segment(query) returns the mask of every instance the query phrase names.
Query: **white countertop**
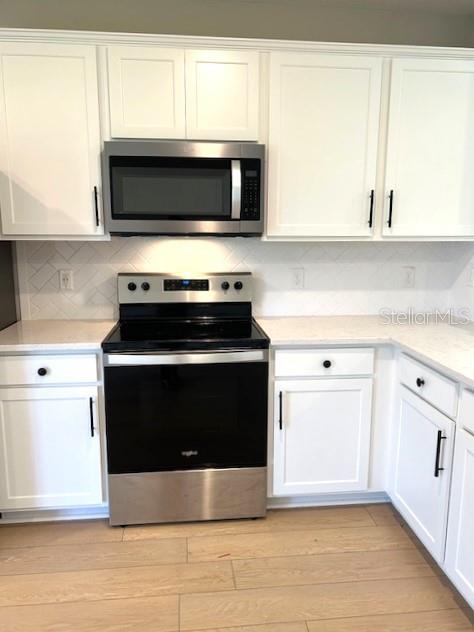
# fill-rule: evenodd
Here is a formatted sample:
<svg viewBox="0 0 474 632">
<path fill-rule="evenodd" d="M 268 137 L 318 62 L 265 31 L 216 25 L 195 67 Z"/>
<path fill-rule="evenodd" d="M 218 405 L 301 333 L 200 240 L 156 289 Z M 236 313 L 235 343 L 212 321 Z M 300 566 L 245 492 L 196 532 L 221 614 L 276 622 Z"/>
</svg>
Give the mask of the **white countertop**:
<svg viewBox="0 0 474 632">
<path fill-rule="evenodd" d="M 59 351 L 95 351 L 100 350 L 102 342 L 114 325 L 116 321 L 108 320 L 104 321 L 96 320 L 23 320 L 0 331 L 0 353 L 14 353 L 46 351 L 50 352 Z"/>
<path fill-rule="evenodd" d="M 307 345 L 328 345 L 335 344 L 356 345 L 393 344 L 433 366 L 470 386 L 474 386 L 474 323 L 466 325 L 433 324 L 423 325 L 401 325 L 385 324 L 380 316 L 351 316 L 320 316 L 257 318 L 258 322 L 270 338 L 272 346 Z"/>
<path fill-rule="evenodd" d="M 264 317 L 256 319 L 270 338 L 272 346 L 349 345 L 366 345 L 393 344 L 464 383 L 474 387 L 474 323 L 467 325 L 393 325 L 384 324 L 380 316 L 347 316 Z M 0 331 L 0 353 L 90 351 L 100 350 L 102 342 L 116 322 L 111 320 L 24 320 Z"/>
</svg>

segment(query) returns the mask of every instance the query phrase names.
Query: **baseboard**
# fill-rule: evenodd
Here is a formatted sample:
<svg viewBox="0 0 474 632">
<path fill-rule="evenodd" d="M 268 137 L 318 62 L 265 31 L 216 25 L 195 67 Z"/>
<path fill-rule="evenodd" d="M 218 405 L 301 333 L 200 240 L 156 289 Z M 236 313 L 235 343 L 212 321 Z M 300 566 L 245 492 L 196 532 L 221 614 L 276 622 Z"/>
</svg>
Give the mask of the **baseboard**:
<svg viewBox="0 0 474 632">
<path fill-rule="evenodd" d="M 389 496 L 385 492 L 370 491 L 366 492 L 329 493 L 304 496 L 274 497 L 268 498 L 267 505 L 268 509 L 277 508 L 312 507 L 342 505 L 368 504 L 373 503 L 385 503 L 390 502 Z"/>
<path fill-rule="evenodd" d="M 108 505 L 101 505 L 87 508 L 55 509 L 55 510 L 44 509 L 34 510 L 25 510 L 2 512 L 0 520 L 0 524 L 16 524 L 21 523 L 44 522 L 82 520 L 103 519 L 108 517 Z"/>
<path fill-rule="evenodd" d="M 359 504 L 380 503 L 390 502 L 389 497 L 383 492 L 351 492 L 347 493 L 333 493 L 303 496 L 283 497 L 271 497 L 267 499 L 267 509 L 285 508 L 312 507 Z M 36 522 L 44 522 L 78 520 L 106 519 L 109 517 L 108 504 L 86 508 L 76 508 L 48 510 L 49 509 L 6 511 L 0 514 L 0 524 L 12 524 Z"/>
</svg>

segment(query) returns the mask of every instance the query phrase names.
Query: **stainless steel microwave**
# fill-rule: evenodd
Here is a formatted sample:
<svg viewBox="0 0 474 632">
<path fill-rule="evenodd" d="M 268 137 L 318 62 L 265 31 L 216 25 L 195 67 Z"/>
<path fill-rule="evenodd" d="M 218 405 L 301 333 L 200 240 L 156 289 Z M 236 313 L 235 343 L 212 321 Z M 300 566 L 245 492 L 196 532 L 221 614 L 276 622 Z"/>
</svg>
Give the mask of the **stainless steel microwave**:
<svg viewBox="0 0 474 632">
<path fill-rule="evenodd" d="M 254 143 L 224 143 L 204 142 L 131 140 L 105 142 L 103 154 L 103 196 L 106 227 L 111 234 L 132 235 L 239 235 L 244 236 L 261 235 L 263 231 L 263 208 L 264 146 Z"/>
</svg>

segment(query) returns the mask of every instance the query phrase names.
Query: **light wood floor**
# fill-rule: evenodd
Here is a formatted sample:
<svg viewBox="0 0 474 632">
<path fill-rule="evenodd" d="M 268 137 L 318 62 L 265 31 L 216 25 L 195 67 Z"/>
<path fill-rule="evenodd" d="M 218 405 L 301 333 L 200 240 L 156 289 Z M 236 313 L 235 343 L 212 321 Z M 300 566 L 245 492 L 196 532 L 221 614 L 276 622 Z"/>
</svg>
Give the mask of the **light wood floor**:
<svg viewBox="0 0 474 632">
<path fill-rule="evenodd" d="M 204 630 L 211 632 L 465 632 L 474 629 L 449 587 L 420 553 L 388 505 L 270 511 L 266 519 L 121 528 L 111 528 L 103 521 L 38 524 L 0 527 L 0 632 L 96 632 L 167 632 Z"/>
</svg>

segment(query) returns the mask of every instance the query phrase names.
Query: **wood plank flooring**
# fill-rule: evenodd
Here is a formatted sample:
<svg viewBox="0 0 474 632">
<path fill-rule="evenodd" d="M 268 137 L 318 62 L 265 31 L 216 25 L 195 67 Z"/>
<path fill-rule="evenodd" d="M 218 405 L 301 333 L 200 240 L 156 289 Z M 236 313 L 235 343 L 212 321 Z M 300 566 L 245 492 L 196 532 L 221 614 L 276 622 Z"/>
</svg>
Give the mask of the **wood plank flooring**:
<svg viewBox="0 0 474 632">
<path fill-rule="evenodd" d="M 466 632 L 474 628 L 448 586 L 415 547 L 389 505 L 269 511 L 267 519 L 118 528 L 110 528 L 105 521 L 0 526 L 0 632 L 196 632 L 200 630 L 208 632 Z"/>
</svg>

